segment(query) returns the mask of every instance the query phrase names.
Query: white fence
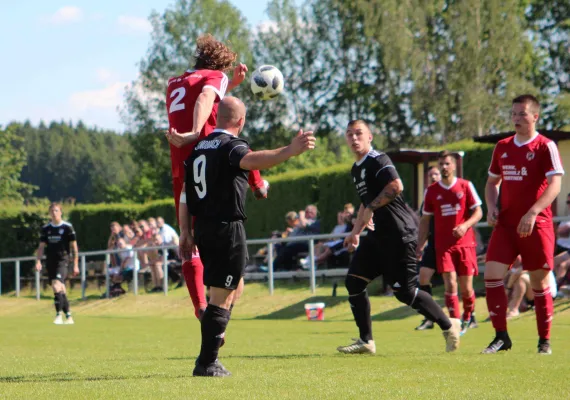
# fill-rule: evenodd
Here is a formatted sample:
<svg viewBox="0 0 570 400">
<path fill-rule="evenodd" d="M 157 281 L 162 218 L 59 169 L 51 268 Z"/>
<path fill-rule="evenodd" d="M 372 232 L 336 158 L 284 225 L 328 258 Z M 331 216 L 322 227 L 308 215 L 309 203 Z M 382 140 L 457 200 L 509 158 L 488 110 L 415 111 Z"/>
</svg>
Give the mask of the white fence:
<svg viewBox="0 0 570 400">
<path fill-rule="evenodd" d="M 344 276 L 348 269 L 343 269 L 316 271 L 314 247 L 315 241 L 344 238 L 348 233 L 341 234 L 328 234 L 272 239 L 259 239 L 247 240 L 247 245 L 268 245 L 268 272 L 253 272 L 245 274 L 245 280 L 252 279 L 267 279 L 269 288 L 269 294 L 272 295 L 274 291 L 274 283 L 275 279 L 295 277 L 304 278 L 309 278 L 310 288 L 311 293 L 315 293 L 317 275 L 325 277 Z M 274 252 L 274 244 L 279 243 L 298 242 L 307 241 L 309 245 L 309 271 L 288 272 L 274 272 L 273 264 Z M 110 291 L 110 281 L 109 268 L 111 255 L 126 251 L 124 248 L 114 250 L 107 250 L 84 252 L 79 253 L 80 265 L 80 275 L 82 299 L 86 298 L 87 279 L 86 262 L 87 257 L 105 256 L 105 279 L 106 295 L 109 299 Z M 15 271 L 15 296 L 20 297 L 21 261 L 35 261 L 37 257 L 29 256 L 27 257 L 20 257 L 0 259 L 0 277 L 2 269 L 8 264 L 13 264 Z M 163 289 L 164 295 L 168 295 L 168 272 L 167 251 L 163 251 Z M 137 253 L 152 250 L 161 250 L 176 249 L 176 246 L 164 246 L 160 247 L 154 247 L 134 248 L 130 251 L 134 252 L 134 258 L 137 259 Z M 41 284 L 40 273 L 35 271 L 36 300 L 40 300 Z M 133 274 L 133 294 L 138 296 L 138 274 L 136 269 Z M 570 221 L 570 217 L 555 217 L 553 221 L 558 222 Z M 475 225 L 479 228 L 488 228 L 489 224 L 485 222 Z M 2 295 L 1 279 L 0 281 L 0 295 Z"/>
</svg>

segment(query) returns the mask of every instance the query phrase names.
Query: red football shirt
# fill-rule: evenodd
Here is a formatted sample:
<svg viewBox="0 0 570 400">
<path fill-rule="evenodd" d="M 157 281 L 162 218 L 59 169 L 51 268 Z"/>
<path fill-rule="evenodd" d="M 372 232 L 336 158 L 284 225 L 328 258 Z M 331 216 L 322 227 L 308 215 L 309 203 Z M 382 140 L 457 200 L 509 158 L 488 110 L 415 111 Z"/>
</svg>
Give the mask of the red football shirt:
<svg viewBox="0 0 570 400">
<path fill-rule="evenodd" d="M 435 222 L 435 247 L 438 252 L 444 252 L 454 246 L 461 247 L 476 247 L 476 242 L 474 233 L 471 227 L 462 238 L 457 238 L 453 236 L 453 230 L 455 227 L 469 219 L 471 210 L 482 204 L 481 200 L 471 182 L 467 180 L 456 177 L 450 186 L 446 186 L 442 181 L 437 182 L 429 186 L 426 192 L 424 201 L 423 214 L 428 215 L 433 215 Z"/>
<path fill-rule="evenodd" d="M 499 177 L 503 180 L 500 187 L 499 214 L 498 222 L 504 226 L 517 227 L 521 219 L 544 192 L 548 185 L 546 177 L 557 174 L 565 174 L 560 158 L 558 149 L 555 143 L 538 133 L 535 137 L 524 143 L 519 143 L 514 135 L 498 142 L 494 150 L 488 174 L 493 177 Z M 547 219 L 553 218 L 550 204 L 537 216 Z"/>
<path fill-rule="evenodd" d="M 224 97 L 228 83 L 228 78 L 222 71 L 214 70 L 189 70 L 180 76 L 169 79 L 166 94 L 166 106 L 168 114 L 169 126 L 181 133 L 190 132 L 193 126 L 193 116 L 195 104 L 198 97 L 204 88 L 211 88 L 217 94 L 211 114 L 205 124 L 200 134 L 200 139 L 210 134 L 215 128 L 217 116 L 218 104 Z M 171 154 L 172 172 L 174 178 L 184 177 L 184 167 L 183 163 L 189 156 L 197 142 L 181 148 L 170 145 Z"/>
</svg>

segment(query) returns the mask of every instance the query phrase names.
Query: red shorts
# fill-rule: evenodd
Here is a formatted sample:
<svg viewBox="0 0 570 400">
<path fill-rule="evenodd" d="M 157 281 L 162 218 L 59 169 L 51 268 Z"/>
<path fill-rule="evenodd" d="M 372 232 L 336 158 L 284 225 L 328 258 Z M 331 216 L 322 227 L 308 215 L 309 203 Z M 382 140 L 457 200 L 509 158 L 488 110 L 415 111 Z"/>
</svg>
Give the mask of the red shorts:
<svg viewBox="0 0 570 400">
<path fill-rule="evenodd" d="M 436 248 L 437 264 L 438 273 L 451 272 L 456 272 L 458 276 L 478 276 L 478 268 L 476 250 L 474 247 L 458 247 L 454 246 L 441 254 L 439 254 Z"/>
<path fill-rule="evenodd" d="M 555 238 L 553 225 L 551 221 L 537 221 L 530 236 L 521 238 L 516 231 L 517 227 L 506 227 L 499 224 L 495 226 L 489 241 L 486 259 L 487 262 L 497 262 L 511 266 L 518 255 L 521 255 L 523 268 L 528 271 L 543 269 L 553 270 L 553 262 L 555 246 Z"/>
</svg>

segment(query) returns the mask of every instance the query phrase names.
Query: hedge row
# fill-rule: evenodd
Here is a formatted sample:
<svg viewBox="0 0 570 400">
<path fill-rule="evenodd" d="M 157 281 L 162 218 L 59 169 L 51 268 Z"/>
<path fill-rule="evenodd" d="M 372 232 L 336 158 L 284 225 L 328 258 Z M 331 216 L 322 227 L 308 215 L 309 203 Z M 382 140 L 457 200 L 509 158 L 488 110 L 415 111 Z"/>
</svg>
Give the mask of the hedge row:
<svg viewBox="0 0 570 400">
<path fill-rule="evenodd" d="M 299 211 L 309 204 L 318 205 L 324 233 L 330 231 L 336 223 L 336 214 L 346 202 L 351 202 L 358 208 L 359 202 L 350 175 L 350 165 L 338 165 L 325 168 L 291 172 L 271 177 L 269 199 L 261 201 L 255 200 L 250 192 L 247 198 L 246 209 L 249 217 L 246 226 L 248 237 L 253 238 L 267 237 L 273 230 L 283 229 L 285 225 L 284 215 L 289 211 Z M 109 222 L 114 221 L 127 224 L 133 219 L 161 216 L 169 223 L 174 224 L 175 218 L 174 202 L 170 199 L 143 204 L 110 204 L 80 205 L 68 208 L 64 206 L 64 218 L 73 224 L 77 233 L 80 251 L 97 250 L 105 248 L 109 233 Z M 28 207 L 26 208 L 0 210 L 0 258 L 31 255 L 37 247 L 40 227 L 47 222 L 47 208 Z M 476 144 L 469 142 L 460 142 L 446 147 L 450 150 L 462 150 L 466 152 L 464 166 L 464 176 L 473 181 L 482 198 L 484 191 L 484 187 L 493 146 Z M 412 190 L 411 180 L 413 171 L 411 165 L 397 165 L 405 187 L 405 197 L 409 202 Z"/>
</svg>

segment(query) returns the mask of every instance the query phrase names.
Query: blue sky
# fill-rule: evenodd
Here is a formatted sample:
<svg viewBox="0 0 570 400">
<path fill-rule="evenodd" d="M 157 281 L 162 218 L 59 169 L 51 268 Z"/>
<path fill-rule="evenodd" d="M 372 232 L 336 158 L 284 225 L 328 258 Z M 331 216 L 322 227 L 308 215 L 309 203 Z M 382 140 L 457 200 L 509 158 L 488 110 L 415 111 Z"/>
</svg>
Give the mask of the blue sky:
<svg viewBox="0 0 570 400">
<path fill-rule="evenodd" d="M 109 0 L 89 1 L 25 0 L 18 2 L 5 2 L 0 7 L 0 122 L 2 127 L 11 121 L 31 120 L 35 125 L 41 120 L 82 120 L 89 125 L 118 130 L 125 129 L 115 109 L 123 100 L 123 88 L 137 77 L 137 62 L 145 55 L 149 42 L 150 26 L 147 19 L 153 9 L 162 12 L 175 0 Z M 255 7 L 251 7 L 254 0 L 230 0 L 245 16 L 253 27 L 268 19 L 265 10 L 269 0 L 255 0 Z"/>
</svg>

